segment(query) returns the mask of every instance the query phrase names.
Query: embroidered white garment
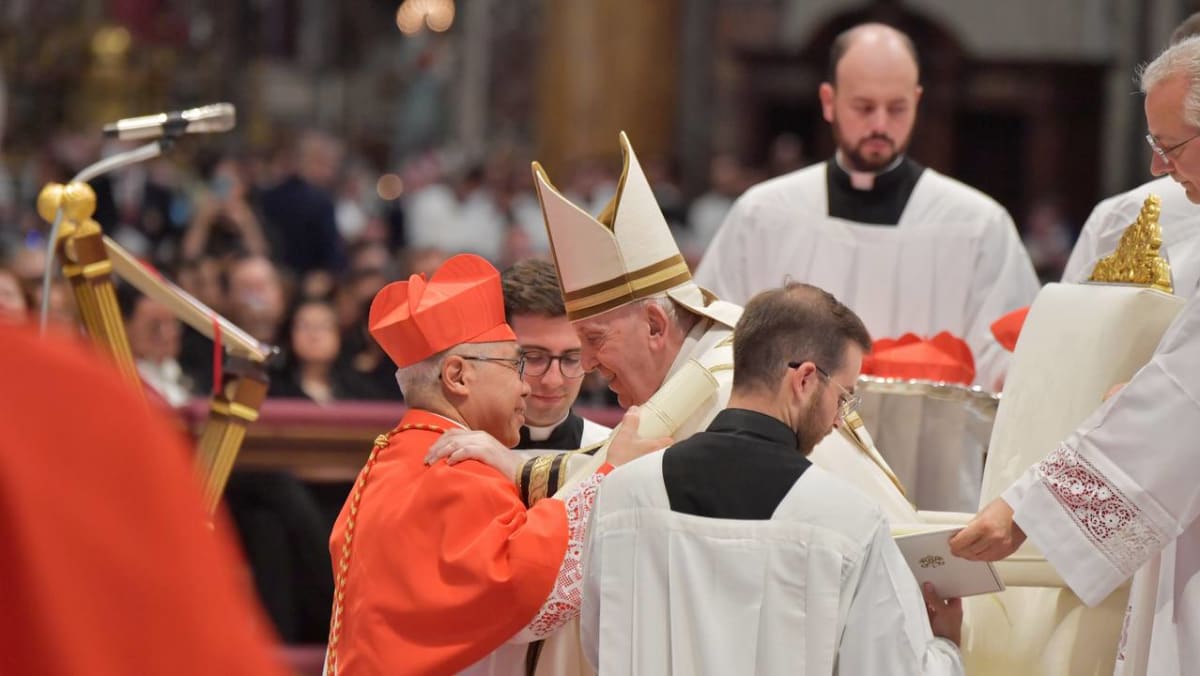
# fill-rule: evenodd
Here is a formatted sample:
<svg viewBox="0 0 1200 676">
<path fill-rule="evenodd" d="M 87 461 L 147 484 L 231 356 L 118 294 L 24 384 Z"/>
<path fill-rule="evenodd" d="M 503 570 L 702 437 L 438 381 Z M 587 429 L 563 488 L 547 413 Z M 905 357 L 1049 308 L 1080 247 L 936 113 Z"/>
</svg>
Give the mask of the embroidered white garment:
<svg viewBox="0 0 1200 676">
<path fill-rule="evenodd" d="M 1200 509 L 1200 465 L 1197 461 L 1200 435 L 1200 293 L 1191 297 L 1163 338 L 1150 363 L 1140 370 L 1123 390 L 1088 418 L 1061 446 L 1028 471 L 1002 495 L 1014 508 L 1016 521 L 1084 603 L 1096 604 L 1137 571 L 1135 591 L 1148 575 L 1157 575 L 1154 604 L 1133 603 L 1130 625 L 1146 622 L 1145 613 L 1154 613 L 1149 625 L 1144 674 L 1183 674 L 1200 662 L 1200 528 L 1195 521 Z M 1136 571 L 1161 553 L 1157 569 Z"/>
<path fill-rule="evenodd" d="M 594 504 L 598 488 L 605 478 L 604 474 L 597 473 L 577 485 L 563 500 L 567 513 L 569 536 L 567 549 L 554 586 L 545 603 L 528 625 L 506 643 L 479 662 L 460 673 L 466 676 L 521 676 L 525 674 L 526 652 L 531 642 L 547 638 L 565 625 L 578 617 L 582 603 L 582 553 L 591 510 Z"/>
</svg>

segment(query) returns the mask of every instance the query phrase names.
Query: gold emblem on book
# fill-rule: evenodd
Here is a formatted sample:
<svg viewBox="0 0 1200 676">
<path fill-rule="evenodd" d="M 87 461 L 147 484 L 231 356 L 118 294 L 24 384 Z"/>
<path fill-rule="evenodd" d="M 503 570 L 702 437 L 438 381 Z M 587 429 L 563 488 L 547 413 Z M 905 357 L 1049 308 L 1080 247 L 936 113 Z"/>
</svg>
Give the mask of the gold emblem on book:
<svg viewBox="0 0 1200 676">
<path fill-rule="evenodd" d="M 919 560 L 919 564 L 921 568 L 936 568 L 945 565 L 945 561 L 943 557 L 936 555 L 927 555 Z"/>
<path fill-rule="evenodd" d="M 1145 200 L 1137 219 L 1125 231 L 1114 253 L 1101 259 L 1095 266 L 1089 281 L 1138 285 L 1153 288 L 1168 293 L 1174 293 L 1169 263 L 1161 256 L 1162 232 L 1159 221 L 1162 200 L 1156 195 L 1150 193 Z"/>
</svg>

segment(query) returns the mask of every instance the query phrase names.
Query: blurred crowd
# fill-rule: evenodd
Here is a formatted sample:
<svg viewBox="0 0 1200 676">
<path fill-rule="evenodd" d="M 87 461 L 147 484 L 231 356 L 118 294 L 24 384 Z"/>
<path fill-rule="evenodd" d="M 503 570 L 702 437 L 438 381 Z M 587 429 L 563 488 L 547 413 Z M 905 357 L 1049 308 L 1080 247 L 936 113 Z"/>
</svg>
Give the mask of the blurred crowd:
<svg viewBox="0 0 1200 676">
<path fill-rule="evenodd" d="M 281 358 L 273 365 L 270 396 L 326 401 L 399 398 L 392 366 L 366 332 L 366 315 L 375 292 L 388 282 L 417 273 L 430 274 L 447 257 L 462 250 L 480 254 L 502 268 L 521 258 L 548 255 L 549 246 L 529 169 L 529 158 L 502 151 L 472 163 L 447 152 L 429 152 L 413 157 L 391 174 L 337 137 L 306 129 L 263 151 L 224 150 L 214 139 L 188 139 L 165 157 L 91 180 L 98 199 L 94 217 L 118 243 L 261 341 L 281 346 Z M 9 318 L 31 318 L 41 305 L 47 226 L 34 211 L 37 193 L 48 182 L 65 182 L 90 163 L 133 146 L 125 142 L 105 142 L 96 134 L 60 133 L 41 152 L 12 167 L 0 162 L 0 313 Z M 214 380 L 211 342 L 174 318 L 167 307 L 119 282 L 118 293 L 132 349 L 144 379 L 174 406 L 208 394 Z M 765 168 L 748 167 L 728 153 L 714 156 L 708 190 L 687 200 L 669 162 L 649 160 L 645 167 L 685 255 L 695 265 L 737 195 L 754 182 L 804 165 L 799 142 L 791 136 L 778 139 Z M 598 213 L 615 191 L 619 164 L 583 161 L 564 174 L 553 174 L 562 191 Z M 68 284 L 60 276 L 51 287 L 49 306 L 53 321 L 74 322 L 75 311 Z M 602 381 L 586 389 L 584 404 L 611 403 Z"/>
<path fill-rule="evenodd" d="M 281 136 L 275 147 L 258 151 L 226 150 L 213 138 L 188 139 L 166 157 L 92 180 L 97 197 L 96 219 L 120 244 L 261 341 L 281 346 L 281 358 L 273 365 L 270 396 L 326 401 L 399 398 L 391 364 L 365 331 L 370 300 L 386 282 L 432 271 L 448 256 L 463 250 L 480 254 L 502 269 L 518 259 L 548 255 L 549 246 L 526 157 L 500 151 L 473 163 L 446 151 L 414 155 L 393 173 L 371 162 L 368 153 L 324 132 L 307 130 Z M 65 182 L 86 165 L 132 146 L 124 142 L 104 142 L 98 134 L 60 133 L 42 151 L 13 166 L 0 162 L 0 317 L 31 317 L 40 306 L 47 226 L 34 211 L 37 192 L 48 182 Z M 798 138 L 786 134 L 774 140 L 762 166 L 749 166 L 734 154 L 716 154 L 711 161 L 708 189 L 690 199 L 679 186 L 673 165 L 650 157 L 643 164 L 685 256 L 694 267 L 737 196 L 757 181 L 800 168 L 808 162 Z M 173 406 L 209 393 L 214 379 L 211 342 L 174 319 L 167 308 L 129 288 L 118 288 L 132 348 L 144 378 Z M 1057 279 L 1076 229 L 1064 224 L 1053 199 L 1040 201 L 1027 220 L 1026 241 L 1045 280 Z M 589 161 L 552 175 L 567 196 L 598 213 L 616 190 L 618 163 Z M 61 277 L 50 287 L 50 317 L 59 322 L 74 322 L 73 298 Z M 612 404 L 602 381 L 584 387 L 583 404 Z"/>
</svg>

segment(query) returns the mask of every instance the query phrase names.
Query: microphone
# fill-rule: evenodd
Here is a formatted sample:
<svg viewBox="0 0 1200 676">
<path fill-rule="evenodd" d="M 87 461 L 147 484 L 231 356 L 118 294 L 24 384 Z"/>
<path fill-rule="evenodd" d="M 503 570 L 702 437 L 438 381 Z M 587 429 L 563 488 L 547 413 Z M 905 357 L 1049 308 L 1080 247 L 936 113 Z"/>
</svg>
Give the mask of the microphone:
<svg viewBox="0 0 1200 676">
<path fill-rule="evenodd" d="M 216 133 L 229 131 L 234 127 L 236 119 L 235 108 L 231 103 L 218 103 L 191 109 L 123 119 L 114 123 L 106 124 L 103 129 L 104 136 L 126 140 L 134 140 L 163 137 L 174 137 L 187 133 Z"/>
</svg>

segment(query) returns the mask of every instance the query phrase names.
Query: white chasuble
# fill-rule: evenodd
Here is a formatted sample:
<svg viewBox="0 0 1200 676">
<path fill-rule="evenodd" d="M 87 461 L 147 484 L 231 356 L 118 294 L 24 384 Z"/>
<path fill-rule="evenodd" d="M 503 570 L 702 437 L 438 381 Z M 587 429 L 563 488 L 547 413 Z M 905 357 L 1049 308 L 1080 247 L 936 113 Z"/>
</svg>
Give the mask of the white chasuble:
<svg viewBox="0 0 1200 676">
<path fill-rule="evenodd" d="M 751 187 L 737 202 L 711 244 L 695 276 L 698 284 L 733 302 L 744 303 L 757 292 L 781 285 L 787 279 L 809 283 L 829 291 L 861 317 L 874 339 L 895 338 L 909 332 L 928 338 L 944 330 L 964 339 L 971 348 L 976 366 L 976 384 L 994 391 L 1003 377 L 1008 355 L 992 336 L 989 325 L 1004 314 L 1029 304 L 1040 287 L 1012 221 L 1003 207 L 981 192 L 929 169 L 924 169 L 896 225 L 867 225 L 829 216 L 825 162 Z"/>
<path fill-rule="evenodd" d="M 1095 207 L 1084 225 L 1063 274 L 1062 282 L 1078 283 L 1086 281 L 1099 260 L 1115 251 L 1122 235 L 1138 216 L 1144 201 L 1151 193 L 1161 198 L 1159 222 L 1162 232 L 1162 244 L 1160 252 L 1170 264 L 1175 294 L 1187 298 L 1200 286 L 1200 206 L 1189 201 L 1183 188 L 1170 177 L 1162 177 L 1126 192 L 1104 200 Z"/>
<path fill-rule="evenodd" d="M 583 649 L 601 674 L 711 675 L 754 674 L 924 675 L 961 674 L 961 662 L 954 644 L 932 635 L 918 586 L 895 544 L 880 510 L 849 486 L 818 467 L 809 467 L 789 490 L 768 521 L 710 518 L 672 511 L 663 479 L 663 452 L 656 452 L 615 470 L 596 502 L 584 557 L 584 606 L 581 619 Z"/>
<path fill-rule="evenodd" d="M 1139 370 L 1128 385 L 1079 426 L 1071 436 L 1030 470 L 1002 495 L 1014 508 L 1016 521 L 1084 603 L 1097 604 L 1135 573 L 1130 612 L 1117 658 L 1117 673 L 1165 675 L 1193 673 L 1200 662 L 1200 528 L 1195 521 L 1200 508 L 1200 361 L 1200 294 L 1193 294 L 1164 336 L 1149 364 Z"/>
</svg>

